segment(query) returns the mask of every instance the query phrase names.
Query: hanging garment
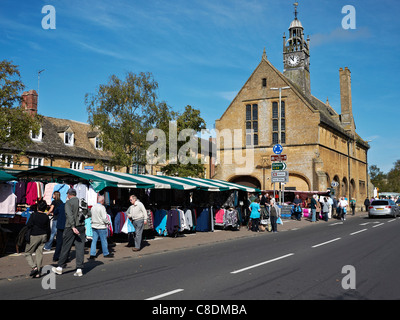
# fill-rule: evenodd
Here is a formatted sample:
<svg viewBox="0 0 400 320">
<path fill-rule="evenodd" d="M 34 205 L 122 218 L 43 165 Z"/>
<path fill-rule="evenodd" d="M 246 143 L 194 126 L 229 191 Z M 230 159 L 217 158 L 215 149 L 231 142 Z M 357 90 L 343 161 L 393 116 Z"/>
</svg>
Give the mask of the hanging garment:
<svg viewBox="0 0 400 320">
<path fill-rule="evenodd" d="M 167 232 L 166 225 L 167 227 L 167 217 L 168 213 L 167 211 L 163 209 L 158 209 L 154 214 L 154 228 L 156 232 L 160 235 L 164 235 L 165 237 L 168 233 Z"/>
<path fill-rule="evenodd" d="M 87 202 L 88 202 L 88 198 L 87 200 L 88 194 L 88 189 L 87 185 L 82 183 L 78 183 L 73 186 L 76 191 L 77 195 L 76 195 L 79 199 L 83 199 Z"/>
<path fill-rule="evenodd" d="M 26 202 L 26 194 L 27 182 L 23 181 L 18 181 L 15 187 L 15 194 L 17 197 L 17 204 L 25 204 Z"/>
<path fill-rule="evenodd" d="M 53 194 L 56 191 L 60 192 L 60 199 L 65 203 L 67 199 L 67 192 L 69 188 L 69 185 L 65 184 L 56 184 L 56 185 L 53 190 Z"/>
<path fill-rule="evenodd" d="M 199 209 L 199 211 L 200 213 L 197 218 L 197 223 L 196 230 L 200 232 L 206 232 L 210 231 L 210 209 L 208 208 Z"/>
<path fill-rule="evenodd" d="M 116 233 L 117 234 L 123 232 L 121 231 L 127 219 L 127 214 L 121 211 L 116 214 L 114 221 L 114 233 Z"/>
<path fill-rule="evenodd" d="M 178 210 L 179 214 L 179 218 L 180 226 L 179 231 L 182 232 L 186 230 L 189 230 L 189 228 L 186 222 L 185 214 L 183 210 L 179 209 Z"/>
<path fill-rule="evenodd" d="M 107 213 L 107 218 L 109 222 L 107 229 L 108 233 L 108 237 L 112 237 L 113 235 L 113 229 L 111 216 L 108 214 Z"/>
<path fill-rule="evenodd" d="M 37 198 L 41 198 L 39 199 L 43 198 L 44 194 L 44 184 L 41 182 L 36 182 L 37 190 Z"/>
<path fill-rule="evenodd" d="M 92 186 L 89 186 L 87 196 L 87 200 L 88 206 L 92 206 L 96 204 L 97 202 L 97 192 L 95 191 L 94 190 Z"/>
<path fill-rule="evenodd" d="M 147 210 L 147 223 L 148 224 L 144 225 L 144 230 L 153 230 L 154 228 L 154 219 L 153 214 L 151 210 Z"/>
<path fill-rule="evenodd" d="M 86 220 L 85 218 L 85 230 L 86 238 L 91 239 L 92 239 L 93 235 L 92 225 L 91 222 L 91 218 L 87 218 Z"/>
<path fill-rule="evenodd" d="M 54 191 L 54 187 L 58 184 L 56 183 L 47 183 L 45 186 L 44 190 L 43 201 L 44 199 L 49 206 L 51 204 L 53 199 L 52 198 L 53 193 Z"/>
<path fill-rule="evenodd" d="M 215 224 L 218 225 L 223 225 L 224 223 L 224 219 L 225 211 L 224 209 L 220 209 L 216 212 L 215 217 Z"/>
<path fill-rule="evenodd" d="M 224 216 L 224 226 L 226 227 L 230 226 L 236 228 L 240 225 L 239 224 L 238 214 L 237 210 L 231 209 L 227 209 Z"/>
<path fill-rule="evenodd" d="M 179 230 L 180 226 L 179 212 L 177 210 L 173 209 L 175 210 L 170 210 L 168 211 L 167 220 L 167 229 L 168 235 L 174 236 Z"/>
<path fill-rule="evenodd" d="M 16 205 L 17 196 L 12 192 L 13 190 L 12 185 L 8 184 L 4 183 L 6 184 L 0 184 L 0 213 L 3 214 L 11 215 L 15 215 Z"/>
<path fill-rule="evenodd" d="M 192 211 L 190 209 L 186 209 L 185 212 L 185 216 L 186 224 L 188 228 L 188 230 L 193 230 L 193 220 Z"/>
<path fill-rule="evenodd" d="M 28 182 L 27 186 L 26 195 L 26 203 L 30 206 L 35 204 L 37 200 L 38 195 L 37 194 L 37 187 L 36 182 L 30 181 L 32 182 Z"/>
</svg>

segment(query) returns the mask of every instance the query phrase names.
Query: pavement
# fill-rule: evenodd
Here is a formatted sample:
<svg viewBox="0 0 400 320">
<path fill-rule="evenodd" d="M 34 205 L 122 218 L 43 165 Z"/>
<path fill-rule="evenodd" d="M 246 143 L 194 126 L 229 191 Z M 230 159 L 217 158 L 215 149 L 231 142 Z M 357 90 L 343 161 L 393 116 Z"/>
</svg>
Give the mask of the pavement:
<svg viewBox="0 0 400 320">
<path fill-rule="evenodd" d="M 114 254 L 113 258 L 104 258 L 102 254 L 97 256 L 96 261 L 100 261 L 105 264 L 111 263 L 123 259 L 139 259 L 144 256 L 165 253 L 178 250 L 189 249 L 198 246 L 208 245 L 237 239 L 253 237 L 265 237 L 272 236 L 272 232 L 251 232 L 244 225 L 238 231 L 217 229 L 213 232 L 197 232 L 174 238 L 170 237 L 157 237 L 143 241 L 143 248 L 138 252 L 133 252 L 131 248 L 126 247 L 127 241 L 127 236 L 125 241 L 115 241 L 109 245 L 110 253 Z M 23 253 L 14 253 L 6 255 L 0 257 L 0 281 L 15 281 L 19 279 L 29 278 L 30 268 L 28 265 Z M 331 219 L 327 222 L 321 220 L 313 223 L 308 220 L 308 218 L 304 218 L 300 221 L 287 219 L 283 219 L 283 225 L 278 225 L 278 232 L 286 232 L 303 228 L 309 228 L 319 224 L 340 222 L 339 220 Z M 54 250 L 44 252 L 43 261 L 43 266 L 48 265 L 57 265 L 52 260 Z M 66 271 L 75 269 L 74 248 L 71 249 L 71 260 L 66 267 Z M 346 219 L 351 219 L 355 217 L 367 217 L 367 212 L 357 212 L 354 216 L 348 214 Z M 85 263 L 92 263 L 88 261 L 90 248 L 85 248 Z"/>
</svg>

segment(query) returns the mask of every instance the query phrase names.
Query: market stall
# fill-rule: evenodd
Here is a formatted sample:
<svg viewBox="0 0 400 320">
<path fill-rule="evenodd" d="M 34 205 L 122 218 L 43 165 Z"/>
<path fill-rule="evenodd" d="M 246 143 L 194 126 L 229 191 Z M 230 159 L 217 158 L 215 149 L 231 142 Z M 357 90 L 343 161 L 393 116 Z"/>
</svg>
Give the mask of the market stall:
<svg viewBox="0 0 400 320">
<path fill-rule="evenodd" d="M 147 233 L 157 236 L 175 236 L 190 232 L 204 232 L 213 231 L 215 227 L 239 227 L 243 219 L 243 207 L 247 202 L 247 192 L 258 192 L 259 190 L 240 185 L 219 180 L 192 178 L 130 174 L 117 172 L 108 172 L 43 166 L 15 174 L 18 181 L 14 182 L 16 212 L 10 216 L 10 223 L 25 223 L 38 199 L 43 199 L 50 205 L 54 191 L 59 191 L 63 202 L 67 200 L 67 190 L 71 187 L 76 188 L 78 198 L 85 199 L 89 207 L 95 204 L 99 194 L 105 196 L 105 203 L 112 225 L 109 235 L 117 235 L 122 233 L 127 218 L 125 213 L 129 205 L 129 196 L 134 193 L 144 204 L 148 212 L 148 218 Z"/>
</svg>

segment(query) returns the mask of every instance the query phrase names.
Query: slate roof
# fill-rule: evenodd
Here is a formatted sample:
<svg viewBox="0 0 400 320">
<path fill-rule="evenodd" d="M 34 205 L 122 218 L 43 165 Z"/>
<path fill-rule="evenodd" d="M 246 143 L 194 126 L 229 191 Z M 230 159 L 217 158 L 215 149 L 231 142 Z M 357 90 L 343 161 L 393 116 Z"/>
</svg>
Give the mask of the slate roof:
<svg viewBox="0 0 400 320">
<path fill-rule="evenodd" d="M 72 120 L 62 119 L 43 116 L 42 119 L 42 141 L 34 141 L 27 147 L 26 152 L 28 154 L 37 154 L 45 156 L 64 157 L 70 159 L 89 159 L 95 161 L 96 159 L 108 161 L 111 157 L 111 153 L 96 149 L 89 138 L 95 138 L 98 133 L 94 131 L 92 127 L 88 124 Z M 68 130 L 74 132 L 74 145 L 72 146 L 65 145 L 62 133 Z"/>
</svg>

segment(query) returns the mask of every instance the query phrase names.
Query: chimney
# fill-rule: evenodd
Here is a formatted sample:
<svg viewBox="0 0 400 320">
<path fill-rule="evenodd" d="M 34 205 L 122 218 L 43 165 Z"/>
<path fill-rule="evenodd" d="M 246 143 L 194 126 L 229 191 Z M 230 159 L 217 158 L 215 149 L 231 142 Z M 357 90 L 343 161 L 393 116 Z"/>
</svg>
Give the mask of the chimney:
<svg viewBox="0 0 400 320">
<path fill-rule="evenodd" d="M 29 90 L 31 91 L 23 92 L 22 97 L 22 108 L 28 113 L 33 116 L 37 114 L 38 95 L 36 91 L 34 90 Z"/>
<path fill-rule="evenodd" d="M 340 68 L 339 72 L 340 76 L 340 85 L 341 107 L 341 121 L 343 126 L 346 131 L 350 131 L 355 134 L 355 126 L 352 109 L 351 81 L 351 72 L 346 66 L 345 69 Z"/>
</svg>

